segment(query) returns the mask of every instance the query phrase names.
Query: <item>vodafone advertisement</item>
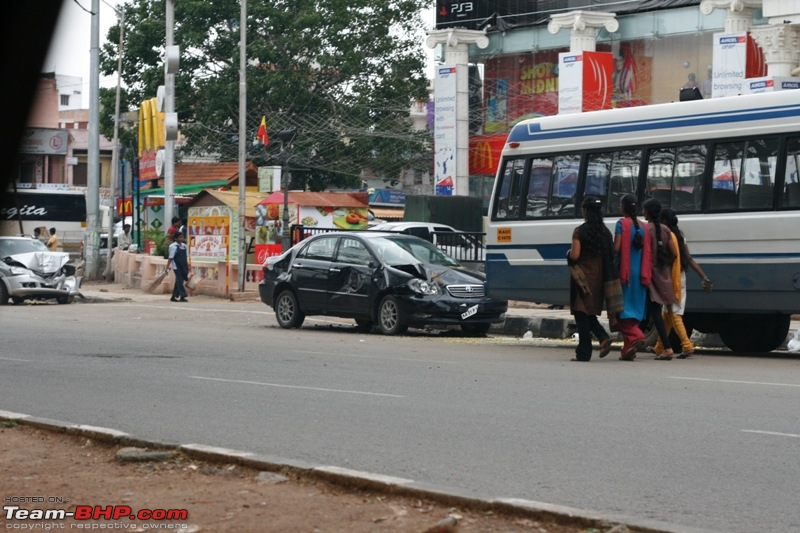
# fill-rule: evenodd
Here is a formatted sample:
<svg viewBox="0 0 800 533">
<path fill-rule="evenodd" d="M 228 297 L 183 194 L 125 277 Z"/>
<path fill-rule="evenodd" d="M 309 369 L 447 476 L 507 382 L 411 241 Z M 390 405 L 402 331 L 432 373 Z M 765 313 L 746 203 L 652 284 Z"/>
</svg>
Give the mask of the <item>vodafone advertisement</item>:
<svg viewBox="0 0 800 533">
<path fill-rule="evenodd" d="M 559 103 L 558 110 L 559 114 L 567 114 L 611 108 L 613 65 L 613 54 L 605 52 L 593 52 L 586 51 L 579 53 L 559 53 Z"/>
</svg>

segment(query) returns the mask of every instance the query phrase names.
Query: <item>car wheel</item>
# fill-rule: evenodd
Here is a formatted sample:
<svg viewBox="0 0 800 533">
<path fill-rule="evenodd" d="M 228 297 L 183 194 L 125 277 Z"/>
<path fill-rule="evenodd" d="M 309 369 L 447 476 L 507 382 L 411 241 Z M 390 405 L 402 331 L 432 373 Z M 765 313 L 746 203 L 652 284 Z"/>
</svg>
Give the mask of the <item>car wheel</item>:
<svg viewBox="0 0 800 533">
<path fill-rule="evenodd" d="M 3 281 L 1 279 L 0 282 L 0 305 L 6 305 L 8 302 L 9 298 L 9 294 L 7 289 Z"/>
<path fill-rule="evenodd" d="M 359 319 L 355 319 L 356 324 L 358 330 L 368 332 L 372 330 L 374 324 L 371 320 Z"/>
<path fill-rule="evenodd" d="M 24 298 L 20 297 L 11 297 L 11 300 L 14 305 L 20 305 L 24 303 Z"/>
<path fill-rule="evenodd" d="M 461 324 L 460 327 L 463 333 L 469 336 L 476 337 L 481 337 L 486 335 L 492 325 L 488 324 Z"/>
<path fill-rule="evenodd" d="M 69 304 L 73 302 L 74 300 L 74 296 L 60 296 L 56 299 L 59 305 L 60 304 Z"/>
<path fill-rule="evenodd" d="M 280 327 L 287 329 L 298 328 L 304 323 L 305 316 L 300 309 L 296 295 L 290 290 L 284 290 L 278 296 L 275 303 L 275 311 L 276 319 Z"/>
<path fill-rule="evenodd" d="M 387 295 L 382 300 L 379 306 L 378 314 L 379 322 L 378 326 L 381 332 L 386 335 L 394 335 L 404 333 L 408 328 L 405 322 L 405 318 L 396 297 L 391 295 Z"/>
</svg>

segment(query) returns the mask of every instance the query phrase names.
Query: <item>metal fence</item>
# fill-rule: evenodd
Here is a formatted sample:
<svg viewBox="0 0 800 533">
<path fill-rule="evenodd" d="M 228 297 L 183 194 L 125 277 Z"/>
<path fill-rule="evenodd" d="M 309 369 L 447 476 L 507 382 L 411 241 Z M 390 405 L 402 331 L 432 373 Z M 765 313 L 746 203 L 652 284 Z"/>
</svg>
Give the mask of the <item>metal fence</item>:
<svg viewBox="0 0 800 533">
<path fill-rule="evenodd" d="M 432 231 L 431 236 L 431 242 L 450 256 L 466 266 L 483 271 L 485 256 L 485 232 L 450 232 Z M 324 233 L 342 231 L 352 231 L 357 232 L 370 230 L 346 230 L 335 228 L 328 228 L 308 227 L 301 225 L 292 225 L 290 234 L 292 246 L 304 239 L 313 235 Z"/>
</svg>

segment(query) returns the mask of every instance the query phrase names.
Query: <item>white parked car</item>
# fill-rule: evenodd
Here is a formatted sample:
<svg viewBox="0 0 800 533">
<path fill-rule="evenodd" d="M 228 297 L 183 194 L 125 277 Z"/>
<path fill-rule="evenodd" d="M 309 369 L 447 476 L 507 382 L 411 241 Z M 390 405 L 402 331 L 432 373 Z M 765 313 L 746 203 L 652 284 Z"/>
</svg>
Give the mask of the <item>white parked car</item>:
<svg viewBox="0 0 800 533">
<path fill-rule="evenodd" d="M 66 252 L 52 252 L 40 241 L 31 237 L 11 237 L 1 236 L 0 241 L 0 305 L 5 305 L 10 298 L 16 305 L 27 299 L 37 300 L 54 299 L 60 304 L 70 304 L 79 293 L 82 277 L 77 275 L 78 265 L 70 263 L 70 255 Z"/>
<path fill-rule="evenodd" d="M 471 232 L 462 232 L 448 225 L 428 222 L 403 222 L 388 222 L 370 227 L 369 230 L 394 232 L 412 235 L 422 238 L 436 245 L 447 253 L 461 262 L 484 262 L 483 234 Z"/>
</svg>

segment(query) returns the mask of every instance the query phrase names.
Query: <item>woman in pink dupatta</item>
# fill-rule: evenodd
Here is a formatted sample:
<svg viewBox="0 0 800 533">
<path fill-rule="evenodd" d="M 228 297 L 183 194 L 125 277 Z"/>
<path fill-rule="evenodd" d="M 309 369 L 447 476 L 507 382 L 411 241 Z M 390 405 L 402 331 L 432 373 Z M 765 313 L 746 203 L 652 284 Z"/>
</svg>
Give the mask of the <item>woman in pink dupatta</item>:
<svg viewBox="0 0 800 533">
<path fill-rule="evenodd" d="M 623 337 L 623 343 L 620 360 L 633 361 L 637 352 L 644 344 L 645 336 L 639 327 L 639 322 L 645 318 L 647 310 L 647 292 L 651 282 L 652 268 L 650 246 L 650 239 L 645 237 L 647 227 L 640 222 L 636 215 L 638 199 L 634 194 L 627 194 L 620 200 L 620 207 L 623 217 L 618 220 L 615 227 L 614 248 L 619 257 L 620 279 L 625 306 L 618 319 L 619 329 Z"/>
</svg>

